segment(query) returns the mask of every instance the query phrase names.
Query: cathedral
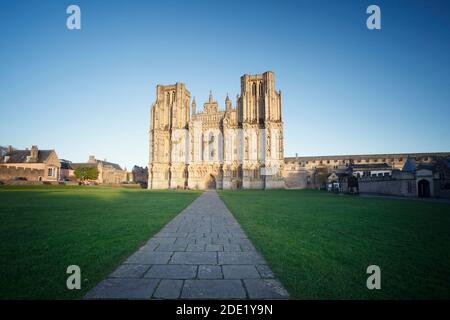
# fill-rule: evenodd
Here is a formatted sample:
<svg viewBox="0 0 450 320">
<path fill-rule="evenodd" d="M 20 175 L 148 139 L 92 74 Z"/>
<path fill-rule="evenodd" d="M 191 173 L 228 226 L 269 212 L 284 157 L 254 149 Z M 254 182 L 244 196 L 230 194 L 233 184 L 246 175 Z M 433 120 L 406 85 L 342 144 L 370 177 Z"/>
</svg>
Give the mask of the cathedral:
<svg viewBox="0 0 450 320">
<path fill-rule="evenodd" d="M 218 104 L 210 93 L 208 101 L 203 104 L 203 111 L 197 111 L 195 98 L 191 101 L 191 96 L 183 82 L 172 85 L 156 85 L 156 100 L 151 108 L 149 145 L 150 143 L 148 189 L 184 188 L 195 189 L 261 189 L 284 188 L 283 169 L 284 163 L 283 128 L 281 109 L 281 92 L 275 89 L 275 77 L 273 71 L 256 75 L 242 75 L 241 80 L 241 92 L 236 98 L 235 107 L 227 94 L 224 110 L 220 110 Z"/>
</svg>

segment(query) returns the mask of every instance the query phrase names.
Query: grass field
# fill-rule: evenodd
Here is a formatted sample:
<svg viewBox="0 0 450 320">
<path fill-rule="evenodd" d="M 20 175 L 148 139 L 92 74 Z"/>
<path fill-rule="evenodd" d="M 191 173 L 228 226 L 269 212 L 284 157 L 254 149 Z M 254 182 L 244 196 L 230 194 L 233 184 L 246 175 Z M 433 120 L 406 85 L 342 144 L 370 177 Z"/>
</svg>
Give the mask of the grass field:
<svg viewBox="0 0 450 320">
<path fill-rule="evenodd" d="M 169 191 L 152 191 L 133 189 L 86 187 L 39 186 L 35 187 L 0 187 L 0 299 L 69 299 L 82 297 L 84 293 L 112 271 L 120 262 L 160 229 L 200 194 L 199 192 Z M 67 290 L 66 285 L 66 267 L 73 264 L 80 266 L 82 278 L 82 290 Z"/>
<path fill-rule="evenodd" d="M 450 298 L 450 204 L 433 203 L 410 200 L 400 200 L 377 198 L 362 198 L 351 196 L 341 196 L 312 190 L 280 190 L 278 191 L 221 191 L 220 195 L 258 249 L 264 256 L 276 274 L 293 297 L 304 299 L 407 299 Z M 373 264 L 381 267 L 381 290 L 367 290 L 366 285 L 367 276 L 366 268 Z"/>
</svg>

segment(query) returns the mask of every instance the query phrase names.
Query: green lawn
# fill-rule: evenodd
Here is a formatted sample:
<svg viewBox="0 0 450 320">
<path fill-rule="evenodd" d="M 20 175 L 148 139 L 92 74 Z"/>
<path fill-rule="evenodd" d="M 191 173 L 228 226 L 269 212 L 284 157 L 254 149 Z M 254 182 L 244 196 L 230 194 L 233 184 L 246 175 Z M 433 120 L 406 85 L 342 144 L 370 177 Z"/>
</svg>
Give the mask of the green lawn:
<svg viewBox="0 0 450 320">
<path fill-rule="evenodd" d="M 160 229 L 201 193 L 190 191 L 150 191 L 138 189 L 83 187 L 40 186 L 36 187 L 0 187 L 0 299 L 65 299 L 80 298 L 88 290 L 108 274 L 123 260 Z M 77 265 L 81 267 L 82 281 L 82 290 L 67 290 L 66 285 L 66 269 L 68 265 Z"/>
<path fill-rule="evenodd" d="M 293 297 L 303 299 L 411 299 L 450 298 L 450 204 L 433 203 L 410 200 L 400 200 L 376 198 L 363 198 L 330 194 L 325 192 L 306 190 L 281 190 L 277 191 L 221 191 L 220 195 L 242 226 L 257 248 L 264 256 L 276 274 Z M 373 264 L 381 267 L 381 290 L 367 290 L 366 285 L 366 267 Z"/>
</svg>

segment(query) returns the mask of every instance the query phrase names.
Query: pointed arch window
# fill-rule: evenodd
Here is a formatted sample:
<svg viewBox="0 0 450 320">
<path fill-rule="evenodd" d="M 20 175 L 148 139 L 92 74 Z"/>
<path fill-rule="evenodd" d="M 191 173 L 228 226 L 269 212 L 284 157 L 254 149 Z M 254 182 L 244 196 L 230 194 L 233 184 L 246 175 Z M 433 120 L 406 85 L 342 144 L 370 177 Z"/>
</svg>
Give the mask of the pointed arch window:
<svg viewBox="0 0 450 320">
<path fill-rule="evenodd" d="M 209 159 L 210 161 L 214 160 L 215 154 L 214 142 L 215 138 L 213 132 L 210 132 L 208 137 L 209 153 Z"/>
</svg>

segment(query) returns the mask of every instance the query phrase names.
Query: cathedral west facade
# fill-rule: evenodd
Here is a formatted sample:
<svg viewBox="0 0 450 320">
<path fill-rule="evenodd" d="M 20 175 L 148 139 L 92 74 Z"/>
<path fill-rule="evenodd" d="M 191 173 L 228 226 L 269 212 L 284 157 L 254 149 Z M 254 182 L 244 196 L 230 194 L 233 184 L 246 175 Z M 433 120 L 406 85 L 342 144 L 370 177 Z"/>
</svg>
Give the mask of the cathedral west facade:
<svg viewBox="0 0 450 320">
<path fill-rule="evenodd" d="M 210 92 L 209 100 L 203 104 L 203 111 L 198 111 L 195 99 L 191 100 L 191 95 L 184 84 L 164 85 L 157 86 L 155 103 L 151 107 L 150 128 L 149 189 L 185 188 L 196 189 L 261 189 L 284 188 L 283 169 L 284 163 L 283 126 L 281 108 L 281 92 L 275 89 L 275 76 L 272 71 L 256 75 L 242 75 L 241 80 L 241 92 L 236 98 L 235 107 L 227 95 L 224 110 L 219 110 L 219 106 Z"/>
</svg>

